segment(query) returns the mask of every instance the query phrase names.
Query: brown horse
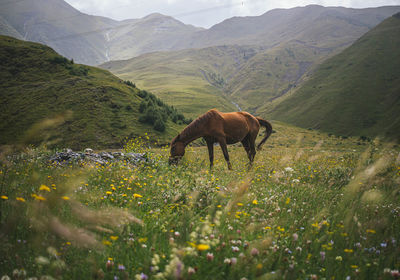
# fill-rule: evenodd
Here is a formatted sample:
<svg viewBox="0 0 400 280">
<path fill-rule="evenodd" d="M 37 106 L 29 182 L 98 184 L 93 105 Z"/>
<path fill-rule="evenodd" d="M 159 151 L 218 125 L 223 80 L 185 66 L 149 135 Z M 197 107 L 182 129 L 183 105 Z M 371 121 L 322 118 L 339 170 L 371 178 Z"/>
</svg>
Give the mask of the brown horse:
<svg viewBox="0 0 400 280">
<path fill-rule="evenodd" d="M 170 154 L 169 163 L 177 164 L 179 160 L 183 157 L 187 145 L 198 138 L 203 137 L 206 141 L 209 153 L 210 165 L 212 169 L 214 156 L 213 147 L 214 143 L 218 142 L 221 148 L 228 165 L 228 169 L 232 169 L 227 148 L 227 144 L 232 144 L 241 142 L 247 153 L 251 166 L 256 153 L 255 145 L 255 141 L 261 125 L 266 128 L 266 134 L 257 147 L 258 151 L 272 133 L 272 126 L 268 121 L 254 116 L 246 112 L 240 112 L 222 113 L 214 109 L 212 109 L 191 122 L 185 129 L 172 140 Z"/>
</svg>

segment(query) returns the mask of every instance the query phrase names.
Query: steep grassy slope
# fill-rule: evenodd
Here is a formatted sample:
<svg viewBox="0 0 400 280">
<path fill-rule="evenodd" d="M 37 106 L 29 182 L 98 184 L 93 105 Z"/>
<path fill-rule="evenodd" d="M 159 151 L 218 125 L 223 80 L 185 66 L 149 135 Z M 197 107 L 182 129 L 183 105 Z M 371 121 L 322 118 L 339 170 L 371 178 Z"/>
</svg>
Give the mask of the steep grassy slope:
<svg viewBox="0 0 400 280">
<path fill-rule="evenodd" d="M 400 14 L 396 14 L 385 21 L 359 39 L 350 47 L 341 53 L 324 62 L 317 70 L 312 78 L 290 97 L 280 103 L 270 114 L 273 118 L 292 123 L 304 127 L 309 127 L 346 135 L 362 135 L 369 136 L 384 135 L 400 139 Z"/>
<path fill-rule="evenodd" d="M 182 127 L 175 124 L 170 120 L 167 121 L 167 130 L 163 133 L 155 131 L 151 126 L 139 122 L 139 104 L 143 99 L 138 95 L 142 92 L 134 87 L 128 85 L 107 71 L 97 68 L 74 64 L 59 55 L 48 47 L 35 43 L 20 41 L 10 37 L 0 36 L 0 121 L 0 144 L 15 143 L 24 140 L 31 142 L 37 142 L 41 138 L 49 136 L 48 140 L 58 147 L 84 148 L 88 146 L 96 148 L 113 147 L 120 147 L 125 138 L 143 135 L 147 131 L 153 141 L 157 139 L 163 142 L 168 142 Z M 49 127 L 54 127 L 50 132 Z"/>
</svg>

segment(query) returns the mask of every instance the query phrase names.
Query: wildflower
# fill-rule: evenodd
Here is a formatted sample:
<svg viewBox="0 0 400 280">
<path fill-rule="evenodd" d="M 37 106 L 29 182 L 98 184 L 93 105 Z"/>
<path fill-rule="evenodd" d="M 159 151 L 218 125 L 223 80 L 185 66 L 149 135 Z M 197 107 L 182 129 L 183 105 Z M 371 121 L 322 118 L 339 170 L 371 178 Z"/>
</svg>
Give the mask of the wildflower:
<svg viewBox="0 0 400 280">
<path fill-rule="evenodd" d="M 294 241 L 297 241 L 298 239 L 298 234 L 296 233 L 295 232 L 292 236 Z"/>
<path fill-rule="evenodd" d="M 279 231 L 284 232 L 285 230 L 285 228 L 278 226 L 277 229 Z"/>
<path fill-rule="evenodd" d="M 107 246 L 110 246 L 112 243 L 111 242 L 107 240 L 103 240 L 102 243 Z"/>
<path fill-rule="evenodd" d="M 21 197 L 16 197 L 17 202 L 18 201 L 25 202 L 25 199 Z"/>
<path fill-rule="evenodd" d="M 213 253 L 207 253 L 206 257 L 208 261 L 213 261 L 214 257 Z"/>
<path fill-rule="evenodd" d="M 289 204 L 291 200 L 289 197 L 288 197 L 285 202 L 285 204 Z"/>
<path fill-rule="evenodd" d="M 259 250 L 256 248 L 252 248 L 251 253 L 252 256 L 256 256 L 259 255 Z"/>
<path fill-rule="evenodd" d="M 61 199 L 65 200 L 69 200 L 70 198 L 67 196 L 62 196 Z"/>
<path fill-rule="evenodd" d="M 233 252 L 238 252 L 240 250 L 239 247 L 235 246 L 233 246 L 231 247 Z"/>
<path fill-rule="evenodd" d="M 202 251 L 204 251 L 210 249 L 210 246 L 206 244 L 199 244 L 196 246 L 197 250 Z"/>
<path fill-rule="evenodd" d="M 121 271 L 125 270 L 125 266 L 123 264 L 119 264 L 118 266 L 118 270 L 122 270 Z"/>
<path fill-rule="evenodd" d="M 367 229 L 366 232 L 369 233 L 374 234 L 377 232 L 375 230 L 371 229 Z"/>
<path fill-rule="evenodd" d="M 344 252 L 349 253 L 353 253 L 354 252 L 353 249 L 344 249 Z"/>
<path fill-rule="evenodd" d="M 320 224 L 319 226 L 318 222 L 316 222 L 312 224 L 312 227 L 314 227 L 318 229 L 320 228 Z"/>
<path fill-rule="evenodd" d="M 243 203 L 239 203 L 241 202 L 237 203 L 237 206 L 243 206 Z"/>
<path fill-rule="evenodd" d="M 143 196 L 139 194 L 135 193 L 133 195 L 134 198 L 142 198 Z"/>
<path fill-rule="evenodd" d="M 31 194 L 33 195 L 31 196 L 37 200 L 41 201 L 45 201 L 47 199 L 45 198 L 44 197 L 39 195 L 39 196 L 35 194 Z"/>
<path fill-rule="evenodd" d="M 114 262 L 112 260 L 108 259 L 106 263 L 106 266 L 107 270 L 111 270 L 114 265 Z"/>
<path fill-rule="evenodd" d="M 114 241 L 118 240 L 118 236 L 110 236 L 110 239 Z"/>
<path fill-rule="evenodd" d="M 6 200 L 8 200 L 8 197 L 4 195 L 3 196 L 2 194 L 1 199 Z"/>
<path fill-rule="evenodd" d="M 110 191 L 106 191 L 107 196 L 108 195 L 111 195 L 113 193 Z"/>
<path fill-rule="evenodd" d="M 231 259 L 227 258 L 225 258 L 224 261 L 225 264 L 231 264 Z"/>
<path fill-rule="evenodd" d="M 51 191 L 49 187 L 43 184 L 42 184 L 39 189 L 41 192 L 43 190 L 49 192 Z"/>
<path fill-rule="evenodd" d="M 293 172 L 294 170 L 294 169 L 290 167 L 286 167 L 284 170 L 287 172 Z"/>
<path fill-rule="evenodd" d="M 237 258 L 236 257 L 232 257 L 231 260 L 231 265 L 235 265 L 237 262 Z"/>
<path fill-rule="evenodd" d="M 327 254 L 323 251 L 320 252 L 321 260 L 322 261 L 326 260 L 325 259 L 325 255 Z"/>
<path fill-rule="evenodd" d="M 252 202 L 252 204 L 257 205 L 258 203 L 258 202 L 255 198 Z"/>
<path fill-rule="evenodd" d="M 344 260 L 343 259 L 342 256 L 336 256 L 335 260 L 340 261 Z"/>
<path fill-rule="evenodd" d="M 196 272 L 194 268 L 190 267 L 188 267 L 188 274 L 191 275 L 195 273 Z"/>
<path fill-rule="evenodd" d="M 356 269 L 359 267 L 356 265 L 351 265 L 351 268 Z"/>
</svg>

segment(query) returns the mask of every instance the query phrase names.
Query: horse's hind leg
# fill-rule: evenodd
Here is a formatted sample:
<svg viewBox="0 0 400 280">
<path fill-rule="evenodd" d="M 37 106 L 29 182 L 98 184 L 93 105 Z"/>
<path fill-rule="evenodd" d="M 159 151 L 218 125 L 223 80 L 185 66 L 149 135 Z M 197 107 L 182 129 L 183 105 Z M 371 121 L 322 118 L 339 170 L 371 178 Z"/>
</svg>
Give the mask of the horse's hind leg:
<svg viewBox="0 0 400 280">
<path fill-rule="evenodd" d="M 224 155 L 224 157 L 228 165 L 228 169 L 231 170 L 232 170 L 232 168 L 229 158 L 229 156 L 227 148 L 226 139 L 223 137 L 221 137 L 217 139 L 221 147 L 222 151 Z"/>
<path fill-rule="evenodd" d="M 210 164 L 210 168 L 211 170 L 213 166 L 214 154 L 213 149 L 214 149 L 213 145 L 214 143 L 213 141 L 209 139 L 205 139 L 207 144 L 209 155 Z"/>
<path fill-rule="evenodd" d="M 257 133 L 254 137 L 254 135 L 249 135 L 249 141 L 248 139 L 249 147 L 249 155 L 250 165 L 252 165 L 256 154 L 255 142 L 257 135 Z"/>
<path fill-rule="evenodd" d="M 246 152 L 250 162 L 251 162 L 250 146 L 249 143 L 248 136 L 246 136 L 241 142 Z"/>
</svg>

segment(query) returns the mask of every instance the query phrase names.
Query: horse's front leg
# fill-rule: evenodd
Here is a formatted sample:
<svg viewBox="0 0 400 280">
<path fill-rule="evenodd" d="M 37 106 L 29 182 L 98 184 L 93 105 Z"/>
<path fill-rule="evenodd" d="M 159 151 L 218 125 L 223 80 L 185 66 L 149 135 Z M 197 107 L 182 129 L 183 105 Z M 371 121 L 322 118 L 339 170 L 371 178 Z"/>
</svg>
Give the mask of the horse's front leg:
<svg viewBox="0 0 400 280">
<path fill-rule="evenodd" d="M 209 155 L 210 164 L 210 168 L 211 170 L 213 166 L 214 154 L 214 150 L 213 152 L 214 147 L 213 146 L 214 142 L 210 140 L 208 140 L 206 139 Z"/>
<path fill-rule="evenodd" d="M 222 151 L 224 155 L 225 160 L 226 160 L 228 167 L 229 170 L 232 170 L 232 168 L 229 158 L 229 156 L 227 148 L 226 139 L 221 137 L 221 138 L 218 139 L 218 141 L 221 147 Z"/>
</svg>

